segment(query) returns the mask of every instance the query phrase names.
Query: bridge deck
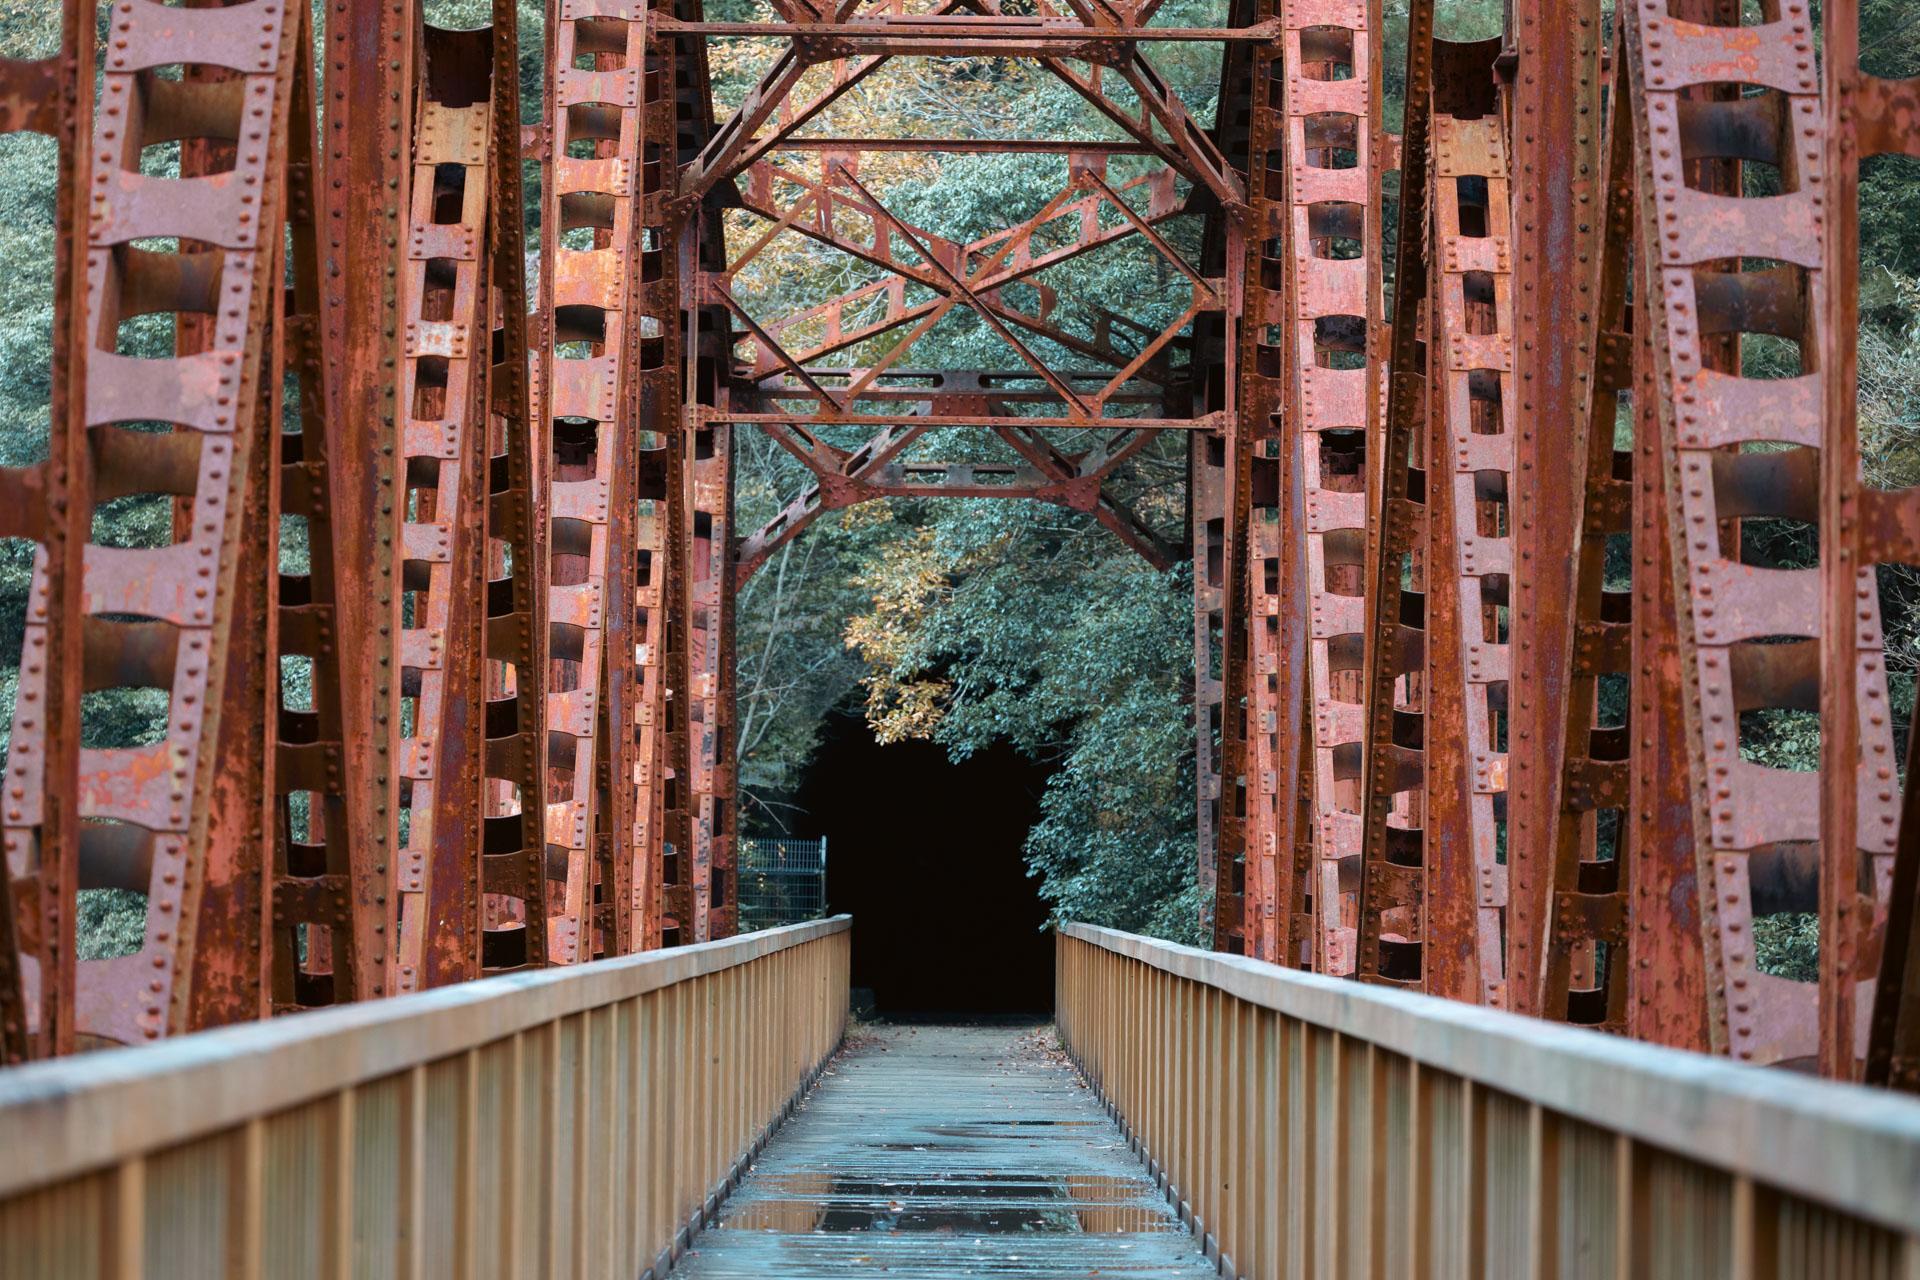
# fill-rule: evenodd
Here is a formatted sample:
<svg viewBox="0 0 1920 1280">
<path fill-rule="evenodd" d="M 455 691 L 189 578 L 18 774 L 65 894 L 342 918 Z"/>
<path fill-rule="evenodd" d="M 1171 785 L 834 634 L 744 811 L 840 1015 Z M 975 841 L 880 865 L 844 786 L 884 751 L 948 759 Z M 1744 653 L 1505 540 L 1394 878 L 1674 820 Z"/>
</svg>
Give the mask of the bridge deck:
<svg viewBox="0 0 1920 1280">
<path fill-rule="evenodd" d="M 701 1236 L 673 1280 L 804 1280 L 872 1271 L 900 1280 L 950 1280 L 957 1276 L 1192 1278 L 1215 1275 L 1099 1105 L 1050 1046 L 1053 1032 L 1032 1027 L 892 1027 L 860 1033 L 764 1154 L 729 1202 L 718 1225 Z"/>
</svg>

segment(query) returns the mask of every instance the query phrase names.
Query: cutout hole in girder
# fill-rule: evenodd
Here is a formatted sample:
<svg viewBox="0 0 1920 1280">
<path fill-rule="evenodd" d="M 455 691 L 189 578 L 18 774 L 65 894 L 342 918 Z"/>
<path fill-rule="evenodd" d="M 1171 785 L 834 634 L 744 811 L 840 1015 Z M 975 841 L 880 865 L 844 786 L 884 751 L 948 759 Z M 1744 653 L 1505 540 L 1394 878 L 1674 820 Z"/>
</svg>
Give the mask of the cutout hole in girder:
<svg viewBox="0 0 1920 1280">
<path fill-rule="evenodd" d="M 1482 175 L 1462 175 L 1455 178 L 1455 192 L 1460 233 L 1463 238 L 1486 238 L 1489 234 L 1489 190 L 1487 178 Z"/>
<path fill-rule="evenodd" d="M 425 261 L 422 265 L 421 319 L 430 322 L 446 322 L 452 320 L 453 305 L 457 280 L 458 264 L 454 259 L 434 258 Z"/>
<path fill-rule="evenodd" d="M 1350 80 L 1354 75 L 1355 47 L 1355 32 L 1350 28 L 1328 25 L 1305 27 L 1300 33 L 1301 73 L 1304 78 L 1322 81 Z"/>
<path fill-rule="evenodd" d="M 1809 369 L 1811 354 L 1804 347 L 1811 334 L 1808 311 L 1808 278 L 1805 269 L 1793 264 L 1748 258 L 1702 264 L 1692 270 L 1699 339 L 1704 363 L 1753 379 L 1781 379 L 1797 377 Z"/>
<path fill-rule="evenodd" d="M 1362 121 L 1358 116 L 1341 112 L 1323 112 L 1305 116 L 1303 124 L 1307 165 L 1312 168 L 1328 170 L 1343 170 L 1357 168 Z"/>
</svg>

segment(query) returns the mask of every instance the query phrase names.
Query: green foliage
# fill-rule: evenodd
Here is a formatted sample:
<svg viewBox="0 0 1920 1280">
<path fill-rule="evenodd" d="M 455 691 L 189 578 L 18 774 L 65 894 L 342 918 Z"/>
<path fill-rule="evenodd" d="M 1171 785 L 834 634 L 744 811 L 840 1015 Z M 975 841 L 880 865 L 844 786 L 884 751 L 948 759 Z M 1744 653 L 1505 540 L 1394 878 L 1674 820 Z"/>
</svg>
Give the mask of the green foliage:
<svg viewBox="0 0 1920 1280">
<path fill-rule="evenodd" d="M 771 835 L 788 834 L 794 811 L 791 801 L 829 713 L 851 694 L 865 667 L 842 640 L 843 621 L 865 607 L 867 597 L 857 581 L 861 569 L 898 535 L 882 507 L 856 509 L 824 517 L 800 538 L 784 545 L 749 581 L 738 597 L 736 619 L 737 724 L 741 818 L 750 833 Z M 774 492 L 767 479 L 778 467 L 768 455 L 778 449 L 759 432 L 741 432 L 735 449 L 741 485 L 736 495 L 737 526 L 747 531 L 777 511 L 787 494 Z"/>
<path fill-rule="evenodd" d="M 1184 566 L 1162 574 L 1080 518 L 1033 504 L 962 501 L 926 505 L 916 576 L 937 563 L 950 586 L 914 615 L 909 642 L 893 653 L 890 680 L 935 683 L 942 692 L 937 716 L 914 733 L 943 743 L 957 759 L 1004 739 L 1054 766 L 1027 849 L 1029 863 L 1056 915 L 1191 940 L 1200 917 L 1195 876 L 1190 578 Z"/>
<path fill-rule="evenodd" d="M 1753 919 L 1756 966 L 1764 973 L 1800 982 L 1818 981 L 1819 931 L 1818 915 L 1814 913 L 1784 913 Z"/>
<path fill-rule="evenodd" d="M 98 959 L 137 953 L 142 946 L 146 924 L 146 897 L 141 894 L 119 889 L 82 890 L 78 895 L 76 929 L 76 953 L 83 959 Z"/>
<path fill-rule="evenodd" d="M 1012 590 L 990 590 L 982 607 L 970 607 L 962 592 L 950 634 L 963 652 L 979 638 L 1004 653 L 1026 648 L 1036 656 L 1029 669 L 1002 661 L 964 681 L 939 736 L 961 750 L 998 735 L 1023 740 L 1056 766 L 1042 801 L 1042 818 L 1026 843 L 1030 865 L 1058 919 L 1077 919 L 1197 943 L 1202 904 L 1195 875 L 1191 614 L 1191 581 L 1185 567 L 1160 575 L 1141 562 L 1105 557 L 1089 569 L 1055 629 L 1039 632 L 1019 615 L 998 612 L 999 596 L 1049 590 L 1010 566 L 999 570 Z"/>
</svg>

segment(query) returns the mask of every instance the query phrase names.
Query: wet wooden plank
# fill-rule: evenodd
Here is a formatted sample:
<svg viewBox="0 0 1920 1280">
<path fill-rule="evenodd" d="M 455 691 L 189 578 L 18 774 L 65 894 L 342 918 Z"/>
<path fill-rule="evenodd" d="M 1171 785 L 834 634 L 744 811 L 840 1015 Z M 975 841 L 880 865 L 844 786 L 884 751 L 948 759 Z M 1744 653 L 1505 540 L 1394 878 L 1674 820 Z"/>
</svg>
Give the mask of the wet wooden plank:
<svg viewBox="0 0 1920 1280">
<path fill-rule="evenodd" d="M 796 1280 L 872 1272 L 903 1280 L 949 1280 L 955 1276 L 1186 1278 L 1216 1275 L 1098 1104 L 1057 1054 L 1047 1052 L 1052 1030 L 1014 1026 L 903 1026 L 863 1033 L 769 1146 L 727 1205 L 719 1224 L 698 1238 L 673 1280 Z"/>
</svg>

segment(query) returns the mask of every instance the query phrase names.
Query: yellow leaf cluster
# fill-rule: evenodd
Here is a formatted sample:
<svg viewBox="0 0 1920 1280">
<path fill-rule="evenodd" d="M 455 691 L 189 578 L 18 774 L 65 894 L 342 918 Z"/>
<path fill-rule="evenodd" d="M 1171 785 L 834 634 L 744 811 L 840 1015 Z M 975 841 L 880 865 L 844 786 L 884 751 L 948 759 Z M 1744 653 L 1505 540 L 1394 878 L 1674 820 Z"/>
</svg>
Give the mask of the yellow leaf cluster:
<svg viewBox="0 0 1920 1280">
<path fill-rule="evenodd" d="M 932 529 L 920 528 L 888 545 L 857 582 L 868 594 L 870 609 L 848 620 L 843 634 L 846 646 L 858 652 L 869 667 L 861 682 L 866 693 L 865 715 L 877 741 L 883 744 L 930 736 L 942 717 L 949 685 L 945 680 L 925 678 L 915 670 L 912 651 L 919 632 L 949 591 L 948 575 L 938 556 Z"/>
</svg>

